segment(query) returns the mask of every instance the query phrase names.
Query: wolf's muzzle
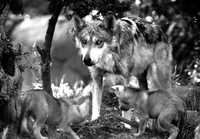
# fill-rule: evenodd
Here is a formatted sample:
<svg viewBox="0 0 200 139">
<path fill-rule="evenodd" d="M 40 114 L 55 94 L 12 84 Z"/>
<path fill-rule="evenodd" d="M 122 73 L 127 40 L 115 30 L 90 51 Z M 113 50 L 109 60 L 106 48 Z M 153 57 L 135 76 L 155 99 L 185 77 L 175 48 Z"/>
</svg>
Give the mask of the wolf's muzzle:
<svg viewBox="0 0 200 139">
<path fill-rule="evenodd" d="M 87 66 L 93 66 L 94 65 L 94 61 L 93 63 L 90 57 L 88 56 L 90 55 L 86 55 L 84 59 L 83 60 L 84 64 Z"/>
</svg>

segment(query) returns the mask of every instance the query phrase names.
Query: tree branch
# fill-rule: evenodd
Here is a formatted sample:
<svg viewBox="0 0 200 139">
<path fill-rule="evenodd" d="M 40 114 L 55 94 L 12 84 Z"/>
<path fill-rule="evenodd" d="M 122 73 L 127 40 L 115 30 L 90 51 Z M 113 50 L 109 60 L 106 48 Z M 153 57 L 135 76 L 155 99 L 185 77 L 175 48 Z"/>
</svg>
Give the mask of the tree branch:
<svg viewBox="0 0 200 139">
<path fill-rule="evenodd" d="M 37 46 L 37 49 L 41 56 L 42 63 L 41 68 L 41 70 L 43 85 L 44 90 L 51 94 L 52 95 L 51 83 L 50 68 L 51 58 L 50 53 L 52 42 L 53 37 L 58 17 L 62 9 L 63 5 L 63 3 L 60 3 L 57 7 L 52 16 L 49 20 L 49 22 L 45 38 L 44 47 L 42 48 Z"/>
</svg>

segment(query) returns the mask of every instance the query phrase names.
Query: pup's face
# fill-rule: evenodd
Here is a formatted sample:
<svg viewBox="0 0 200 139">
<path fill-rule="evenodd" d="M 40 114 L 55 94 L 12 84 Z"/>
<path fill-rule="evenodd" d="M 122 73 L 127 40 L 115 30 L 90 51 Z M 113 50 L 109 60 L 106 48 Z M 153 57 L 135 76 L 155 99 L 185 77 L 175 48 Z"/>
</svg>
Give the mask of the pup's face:
<svg viewBox="0 0 200 139">
<path fill-rule="evenodd" d="M 101 62 L 109 52 L 110 47 L 112 47 L 113 37 L 112 33 L 108 29 L 104 23 L 104 21 L 96 20 L 89 22 L 87 22 L 75 16 L 74 18 L 75 30 L 75 34 L 76 48 L 77 46 L 80 50 L 80 53 L 82 57 L 82 59 L 85 65 L 90 66 L 101 64 Z"/>
<path fill-rule="evenodd" d="M 132 106 L 133 108 L 137 100 L 137 96 L 138 92 L 132 92 L 132 90 L 129 90 L 131 89 L 125 87 L 122 85 L 116 85 L 111 87 L 118 98 L 119 100 L 119 105 L 120 109 L 124 111 L 128 111 Z"/>
</svg>

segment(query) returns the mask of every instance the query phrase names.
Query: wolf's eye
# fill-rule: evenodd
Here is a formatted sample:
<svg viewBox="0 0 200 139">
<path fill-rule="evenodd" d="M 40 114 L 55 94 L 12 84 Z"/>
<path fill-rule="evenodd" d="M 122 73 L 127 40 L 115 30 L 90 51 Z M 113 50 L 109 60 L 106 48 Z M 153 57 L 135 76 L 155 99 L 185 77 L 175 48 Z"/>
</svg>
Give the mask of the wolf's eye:
<svg viewBox="0 0 200 139">
<path fill-rule="evenodd" d="M 103 41 L 101 40 L 96 40 L 95 44 L 99 46 L 102 45 Z"/>
<path fill-rule="evenodd" d="M 81 43 L 84 45 L 88 44 L 87 43 L 87 40 L 85 39 L 81 39 Z"/>
</svg>

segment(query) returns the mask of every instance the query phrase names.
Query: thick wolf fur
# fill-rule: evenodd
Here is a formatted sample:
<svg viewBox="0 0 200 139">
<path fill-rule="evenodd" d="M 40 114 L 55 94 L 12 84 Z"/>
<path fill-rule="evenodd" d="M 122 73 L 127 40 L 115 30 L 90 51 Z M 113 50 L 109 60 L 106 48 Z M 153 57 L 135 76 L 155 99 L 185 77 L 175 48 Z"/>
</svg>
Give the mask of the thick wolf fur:
<svg viewBox="0 0 200 139">
<path fill-rule="evenodd" d="M 159 130 L 163 132 L 167 132 L 170 134 L 169 135 L 168 139 L 176 139 L 177 135 L 180 130 L 179 128 L 183 121 L 185 117 L 185 105 L 182 99 L 171 93 L 163 90 L 148 91 L 146 90 L 138 89 L 130 87 L 126 87 L 119 85 L 117 85 L 112 87 L 115 91 L 115 93 L 119 99 L 120 108 L 123 110 L 127 110 L 131 108 L 131 107 L 135 107 L 141 111 L 145 116 L 144 115 L 145 118 L 140 121 L 139 124 L 139 128 L 138 133 L 135 133 L 136 137 L 144 133 L 146 126 L 146 125 L 148 118 L 151 118 L 156 119 L 157 125 Z"/>
<path fill-rule="evenodd" d="M 152 24 L 146 22 L 139 18 L 130 18 L 126 17 L 118 20 L 110 15 L 101 20 L 85 21 L 76 16 L 74 17 L 75 27 L 75 34 L 76 46 L 80 49 L 80 53 L 82 57 L 83 62 L 87 65 L 90 70 L 91 76 L 94 82 L 92 119 L 97 119 L 100 114 L 100 108 L 102 96 L 103 76 L 107 73 L 111 73 L 123 75 L 129 84 L 129 77 L 136 76 L 139 82 L 139 87 L 146 89 L 166 89 L 170 87 L 171 83 L 171 76 L 172 50 L 171 46 L 168 42 L 166 37 L 163 33 L 159 26 Z M 152 83 L 148 85 L 147 79 Z"/>
</svg>

